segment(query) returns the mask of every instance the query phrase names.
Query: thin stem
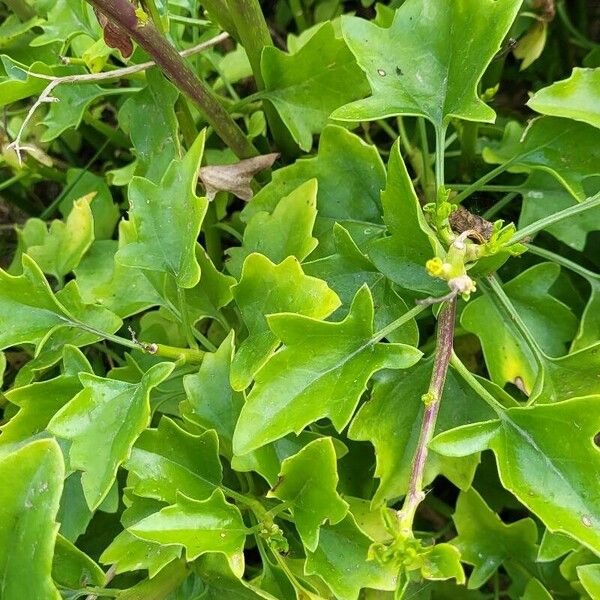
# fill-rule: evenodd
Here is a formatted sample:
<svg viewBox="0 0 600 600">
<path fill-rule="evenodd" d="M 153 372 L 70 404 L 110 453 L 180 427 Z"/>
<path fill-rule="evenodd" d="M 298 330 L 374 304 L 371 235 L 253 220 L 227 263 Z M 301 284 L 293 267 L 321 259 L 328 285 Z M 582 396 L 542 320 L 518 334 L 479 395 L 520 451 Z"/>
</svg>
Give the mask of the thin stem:
<svg viewBox="0 0 600 600">
<path fill-rule="evenodd" d="M 536 255 L 556 263 L 589 280 L 596 280 L 600 281 L 600 274 L 595 273 L 564 257 L 543 248 L 535 246 L 531 244 L 526 244 L 528 251 Z"/>
<path fill-rule="evenodd" d="M 372 339 L 375 343 L 385 338 L 391 333 L 415 317 L 426 309 L 428 307 L 422 306 L 415 306 L 403 315 L 374 334 Z"/>
<path fill-rule="evenodd" d="M 512 192 L 507 194 L 497 202 L 491 207 L 482 215 L 484 219 L 489 220 L 493 218 L 497 214 L 505 207 L 516 197 L 520 194 L 517 192 Z"/>
<path fill-rule="evenodd" d="M 452 355 L 456 305 L 456 298 L 452 300 L 443 306 L 439 314 L 437 329 L 437 343 L 431 380 L 428 391 L 423 398 L 425 405 L 424 413 L 417 445 L 413 459 L 408 490 L 401 509 L 398 514 L 400 529 L 401 533 L 408 536 L 412 534 L 412 527 L 417 507 L 425 497 L 423 490 L 423 479 L 428 453 L 428 445 L 433 437 L 450 359 Z"/>
<path fill-rule="evenodd" d="M 389 124 L 383 119 L 380 119 L 376 121 L 378 126 L 394 141 L 396 140 L 398 136 L 397 134 Z"/>
<path fill-rule="evenodd" d="M 249 158 L 258 154 L 253 145 L 249 142 L 240 128 L 220 102 L 214 91 L 198 78 L 194 71 L 164 36 L 162 36 L 152 22 L 140 23 L 129 0 L 86 0 L 95 8 L 101 12 L 115 25 L 134 40 L 151 55 L 155 62 L 180 90 L 194 102 L 217 134 L 239 158 Z"/>
<path fill-rule="evenodd" d="M 186 300 L 185 289 L 177 285 L 177 295 L 182 326 L 189 348 L 198 348 L 198 345 L 194 336 L 194 332 L 190 321 L 188 309 Z"/>
<path fill-rule="evenodd" d="M 410 155 L 412 155 L 414 151 L 412 144 L 408 136 L 404 122 L 403 117 L 399 116 L 397 119 L 399 134 L 401 141 L 405 148 L 407 153 Z"/>
<path fill-rule="evenodd" d="M 485 185 L 480 187 L 478 191 L 493 192 L 500 192 L 504 193 L 513 192 L 519 188 L 520 184 L 518 185 Z M 472 184 L 467 184 L 451 183 L 446 185 L 453 190 L 465 190 L 469 188 Z"/>
<path fill-rule="evenodd" d="M 578 42 L 583 47 L 592 50 L 600 46 L 600 45 L 595 43 L 588 39 L 575 28 L 568 16 L 564 2 L 559 2 L 557 6 L 557 12 L 565 27 Z"/>
<path fill-rule="evenodd" d="M 417 121 L 421 146 L 422 170 L 422 186 L 429 201 L 432 201 L 431 194 L 431 183 L 429 180 L 430 156 L 425 119 L 423 117 L 419 117 Z M 437 149 L 436 151 L 436 162 L 437 160 Z M 436 174 L 437 172 L 437 161 L 436 163 Z M 438 187 L 436 177 L 436 188 Z M 435 194 L 435 190 L 433 190 L 433 194 Z"/>
<path fill-rule="evenodd" d="M 21 172 L 0 183 L 0 191 L 1 191 L 11 186 L 27 176 L 29 174 L 26 172 Z"/>
<path fill-rule="evenodd" d="M 142 4 L 144 8 L 149 14 L 154 24 L 158 30 L 162 35 L 166 35 L 166 30 L 161 16 L 157 6 L 155 0 L 143 0 Z"/>
<path fill-rule="evenodd" d="M 306 29 L 307 29 L 308 25 L 302 4 L 301 0 L 289 0 L 289 5 L 299 34 Z"/>
<path fill-rule="evenodd" d="M 508 244 L 513 244 L 521 241 L 548 227 L 553 224 L 561 221 L 594 208 L 600 206 L 600 193 L 597 194 L 577 204 L 543 218 L 517 231 L 509 241 Z"/>
<path fill-rule="evenodd" d="M 453 352 L 450 362 L 452 366 L 469 386 L 475 392 L 498 414 L 505 410 L 501 403 L 485 388 L 467 368 Z"/>
<path fill-rule="evenodd" d="M 91 73 L 58 77 L 27 71 L 28 75 L 42 79 L 49 80 L 49 83 L 29 110 L 22 123 L 15 139 L 9 146 L 13 148 L 21 161 L 21 151 L 28 148 L 20 144 L 24 132 L 35 112 L 41 104 L 52 101 L 51 92 L 59 85 L 69 83 L 86 83 L 118 79 L 138 73 L 156 65 L 153 60 L 143 63 L 100 73 Z M 219 43 L 230 36 L 226 33 L 222 33 L 217 36 L 180 53 L 180 57 L 188 57 L 203 51 Z"/>
<path fill-rule="evenodd" d="M 440 191 L 444 186 L 444 162 L 445 142 L 446 126 L 436 127 L 435 133 L 436 137 L 435 166 L 435 174 L 436 192 L 438 195 Z"/>
<path fill-rule="evenodd" d="M 475 192 L 480 190 L 486 183 L 505 171 L 510 165 L 512 161 L 508 161 L 493 169 L 471 184 L 470 184 L 460 193 L 453 199 L 454 202 L 459 203 Z"/>
<path fill-rule="evenodd" d="M 131 340 L 112 334 L 98 330 L 82 322 L 76 321 L 69 321 L 69 325 L 98 336 L 104 339 L 128 348 L 176 361 L 181 360 L 187 364 L 200 364 L 204 357 L 204 352 L 200 350 L 174 347 L 162 344 L 150 343 L 142 343 L 136 340 Z"/>
</svg>

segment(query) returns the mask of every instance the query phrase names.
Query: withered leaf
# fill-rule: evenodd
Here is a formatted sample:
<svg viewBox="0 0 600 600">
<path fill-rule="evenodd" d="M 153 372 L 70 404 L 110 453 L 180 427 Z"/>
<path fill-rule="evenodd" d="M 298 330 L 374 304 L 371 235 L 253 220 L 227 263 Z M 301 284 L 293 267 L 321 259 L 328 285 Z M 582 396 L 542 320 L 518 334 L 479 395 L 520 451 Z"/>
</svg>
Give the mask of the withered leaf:
<svg viewBox="0 0 600 600">
<path fill-rule="evenodd" d="M 205 166 L 200 169 L 200 179 L 205 188 L 208 200 L 212 201 L 219 191 L 228 191 L 244 201 L 249 201 L 253 195 L 250 183 L 254 175 L 261 170 L 271 167 L 280 154 L 271 153 L 247 159 L 231 164 Z"/>
</svg>

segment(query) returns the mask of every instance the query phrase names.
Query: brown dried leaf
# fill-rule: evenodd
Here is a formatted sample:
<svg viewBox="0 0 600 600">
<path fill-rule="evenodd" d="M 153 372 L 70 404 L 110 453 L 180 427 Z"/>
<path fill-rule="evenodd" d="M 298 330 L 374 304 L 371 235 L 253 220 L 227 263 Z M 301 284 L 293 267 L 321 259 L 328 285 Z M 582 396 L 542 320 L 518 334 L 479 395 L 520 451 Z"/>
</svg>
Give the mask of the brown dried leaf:
<svg viewBox="0 0 600 600">
<path fill-rule="evenodd" d="M 98 21 L 103 31 L 104 41 L 108 46 L 119 50 L 124 58 L 129 58 L 133 51 L 133 43 L 127 31 L 111 20 L 98 10 L 94 9 Z M 131 9 L 126 16 L 130 19 L 133 14 L 134 27 L 137 19 L 133 5 L 126 3 Z"/>
<path fill-rule="evenodd" d="M 230 192 L 244 201 L 248 201 L 252 198 L 253 194 L 250 183 L 254 175 L 261 170 L 271 167 L 280 154 L 271 152 L 270 154 L 262 155 L 232 164 L 204 166 L 200 170 L 200 179 L 206 190 L 206 194 L 209 201 L 213 200 L 216 194 L 220 191 L 225 191 Z"/>
</svg>

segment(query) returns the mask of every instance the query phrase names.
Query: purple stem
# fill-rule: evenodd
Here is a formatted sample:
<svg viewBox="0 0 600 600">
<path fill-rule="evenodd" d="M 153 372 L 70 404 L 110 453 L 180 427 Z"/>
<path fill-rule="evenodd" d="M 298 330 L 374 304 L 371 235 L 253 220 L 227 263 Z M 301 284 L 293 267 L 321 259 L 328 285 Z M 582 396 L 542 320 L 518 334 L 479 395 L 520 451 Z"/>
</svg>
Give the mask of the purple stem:
<svg viewBox="0 0 600 600">
<path fill-rule="evenodd" d="M 408 490 L 402 508 L 398 514 L 401 532 L 407 536 L 412 535 L 412 526 L 416 509 L 425 496 L 422 489 L 424 472 L 428 453 L 428 445 L 433 437 L 449 363 L 452 355 L 456 304 L 456 298 L 453 298 L 443 306 L 438 317 L 436 349 L 432 375 L 428 391 L 424 396 L 425 409 L 418 441 L 413 460 Z"/>
</svg>

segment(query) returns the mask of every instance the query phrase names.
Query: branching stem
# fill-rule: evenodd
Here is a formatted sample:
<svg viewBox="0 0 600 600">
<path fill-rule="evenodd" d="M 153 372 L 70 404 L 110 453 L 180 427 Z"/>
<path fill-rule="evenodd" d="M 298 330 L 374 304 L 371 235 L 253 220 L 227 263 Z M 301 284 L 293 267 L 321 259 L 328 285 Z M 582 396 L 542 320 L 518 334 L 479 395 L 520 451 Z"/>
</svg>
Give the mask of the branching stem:
<svg viewBox="0 0 600 600">
<path fill-rule="evenodd" d="M 51 96 L 52 92 L 58 85 L 72 83 L 70 84 L 91 83 L 119 79 L 136 74 L 154 66 L 154 60 L 105 72 L 63 76 L 59 77 L 28 71 L 28 75 L 50 81 L 36 101 L 31 107 L 22 123 L 15 139 L 8 147 L 14 149 L 21 164 L 21 152 L 29 148 L 21 144 L 22 137 L 26 128 L 38 107 L 45 103 L 57 102 L 57 99 Z M 197 45 L 187 49 L 180 53 L 180 57 L 187 57 L 201 52 L 216 45 L 229 37 L 227 33 L 222 33 Z"/>
<path fill-rule="evenodd" d="M 456 304 L 456 299 L 454 298 L 443 306 L 439 314 L 437 330 L 437 342 L 431 381 L 427 392 L 423 397 L 425 408 L 418 441 L 412 463 L 409 487 L 402 508 L 398 514 L 401 533 L 408 536 L 412 535 L 412 527 L 416 510 L 425 495 L 422 489 L 425 467 L 428 454 L 428 445 L 433 437 L 449 363 L 452 355 Z"/>
<path fill-rule="evenodd" d="M 115 26 L 138 43 L 154 60 L 161 69 L 182 92 L 194 102 L 217 134 L 239 158 L 248 158 L 259 154 L 221 103 L 213 90 L 204 83 L 170 43 L 157 29 L 151 21 L 141 22 L 129 0 L 87 0 L 91 5 L 105 16 Z"/>
</svg>

